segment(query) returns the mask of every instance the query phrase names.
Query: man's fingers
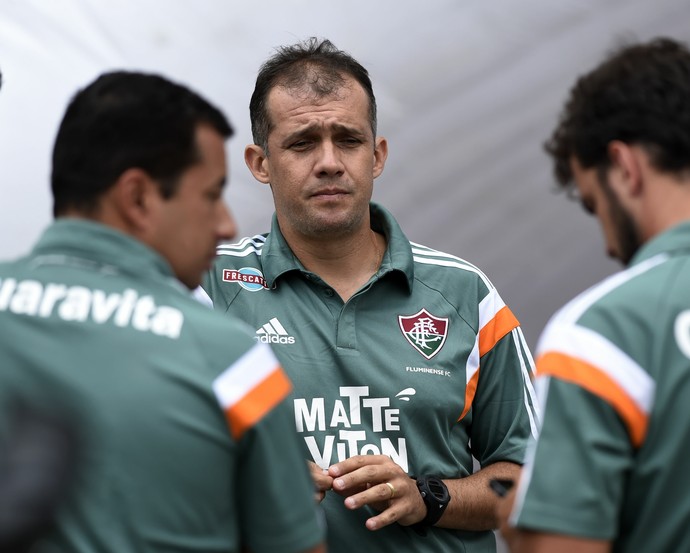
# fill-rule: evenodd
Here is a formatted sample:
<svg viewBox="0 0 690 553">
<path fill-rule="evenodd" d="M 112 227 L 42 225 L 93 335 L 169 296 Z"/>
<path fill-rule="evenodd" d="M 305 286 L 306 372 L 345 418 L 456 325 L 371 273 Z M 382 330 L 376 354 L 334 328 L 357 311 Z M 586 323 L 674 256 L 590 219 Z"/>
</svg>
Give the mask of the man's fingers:
<svg viewBox="0 0 690 553">
<path fill-rule="evenodd" d="M 329 472 L 312 462 L 308 462 L 309 470 L 317 492 L 324 492 L 332 489 L 333 479 L 328 473 Z"/>
<path fill-rule="evenodd" d="M 381 509 L 385 509 L 388 504 L 394 497 L 389 484 L 384 483 L 372 486 L 364 491 L 351 496 L 345 499 L 345 505 L 351 509 L 355 509 L 365 505 L 381 503 Z"/>
<path fill-rule="evenodd" d="M 407 477 L 406 472 L 389 457 L 384 455 L 359 455 L 347 459 L 329 467 L 328 472 L 334 479 L 334 489 L 341 491 L 358 488 L 366 488 L 367 484 L 376 485 L 387 481 L 391 482 L 396 478 Z"/>
<path fill-rule="evenodd" d="M 390 457 L 383 455 L 357 455 L 335 464 L 328 468 L 330 476 L 336 477 L 351 473 L 359 469 L 376 465 L 382 465 L 391 464 L 397 466 L 391 459 Z"/>
</svg>

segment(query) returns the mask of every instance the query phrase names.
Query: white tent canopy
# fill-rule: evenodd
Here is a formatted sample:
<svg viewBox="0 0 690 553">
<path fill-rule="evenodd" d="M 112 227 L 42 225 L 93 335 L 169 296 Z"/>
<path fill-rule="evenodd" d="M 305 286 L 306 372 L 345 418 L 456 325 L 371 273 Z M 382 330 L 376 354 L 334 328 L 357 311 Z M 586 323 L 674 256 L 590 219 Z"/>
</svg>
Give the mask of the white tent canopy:
<svg viewBox="0 0 690 553">
<path fill-rule="evenodd" d="M 370 69 L 379 106 L 379 132 L 388 138 L 391 154 L 384 174 L 376 181 L 375 197 L 395 214 L 411 240 L 466 258 L 486 272 L 520 319 L 532 347 L 549 314 L 576 293 L 617 268 L 605 255 L 596 224 L 561 195 L 552 194 L 551 166 L 541 149 L 574 77 L 596 64 L 621 38 L 647 39 L 662 34 L 690 42 L 690 3 L 686 0 L 521 0 L 427 0 L 423 2 L 392 0 L 355 0 L 337 3 L 314 0 L 231 2 L 224 0 L 1 0 L 0 5 L 0 67 L 4 81 L 0 96 L 0 258 L 13 257 L 28 249 L 50 220 L 49 161 L 55 131 L 70 95 L 105 70 L 117 68 L 140 69 L 160 73 L 191 86 L 223 108 L 239 131 L 229 144 L 231 185 L 226 193 L 244 235 L 267 231 L 273 207 L 269 188 L 254 181 L 242 161 L 243 146 L 251 141 L 247 107 L 258 65 L 278 46 L 311 36 L 327 37 Z"/>
</svg>

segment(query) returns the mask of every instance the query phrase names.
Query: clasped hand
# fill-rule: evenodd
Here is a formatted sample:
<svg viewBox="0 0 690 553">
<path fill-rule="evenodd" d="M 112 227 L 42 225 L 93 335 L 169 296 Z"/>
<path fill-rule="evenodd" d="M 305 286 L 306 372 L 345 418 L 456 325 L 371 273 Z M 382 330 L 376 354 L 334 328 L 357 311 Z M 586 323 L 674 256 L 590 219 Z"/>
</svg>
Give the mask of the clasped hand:
<svg viewBox="0 0 690 553">
<path fill-rule="evenodd" d="M 327 471 L 310 462 L 310 468 L 317 490 L 317 499 L 321 501 L 329 489 L 344 497 L 345 507 L 352 510 L 368 505 L 379 511 L 379 515 L 369 518 L 366 522 L 366 527 L 370 530 L 376 530 L 396 522 L 405 526 L 417 523 L 426 516 L 426 507 L 417 488 L 415 480 L 411 479 L 390 457 L 383 455 L 357 455 L 329 467 Z"/>
</svg>

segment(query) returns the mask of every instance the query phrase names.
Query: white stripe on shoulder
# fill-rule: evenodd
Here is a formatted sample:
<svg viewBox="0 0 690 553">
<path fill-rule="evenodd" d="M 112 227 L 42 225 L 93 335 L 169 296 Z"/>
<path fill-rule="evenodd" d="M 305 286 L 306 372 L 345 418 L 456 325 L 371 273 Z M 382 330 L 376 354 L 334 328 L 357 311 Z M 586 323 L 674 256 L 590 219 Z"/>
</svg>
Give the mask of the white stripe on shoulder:
<svg viewBox="0 0 690 553">
<path fill-rule="evenodd" d="M 450 259 L 473 268 L 479 270 L 475 265 L 468 261 L 457 256 L 416 243 L 410 242 L 413 254 L 427 255 L 442 258 Z"/>
<path fill-rule="evenodd" d="M 496 289 L 491 289 L 487 295 L 482 299 L 478 306 L 479 318 L 479 330 L 483 329 L 489 322 L 493 320 L 498 312 L 506 306 L 506 305 L 498 293 Z"/>
<path fill-rule="evenodd" d="M 199 285 L 192 293 L 192 297 L 198 301 L 198 302 L 211 308 L 213 308 L 213 301 L 205 290 Z"/>
<path fill-rule="evenodd" d="M 262 235 L 254 235 L 256 236 L 243 238 L 243 239 L 236 243 L 230 244 L 222 244 L 217 247 L 217 255 L 227 255 L 239 257 L 245 257 L 250 254 L 254 253 L 260 255 L 266 240 L 266 237 Z"/>
<path fill-rule="evenodd" d="M 557 322 L 548 326 L 538 345 L 538 356 L 544 353 L 552 351 L 562 353 L 570 357 L 581 360 L 602 370 L 626 392 L 645 413 L 649 413 L 652 407 L 656 385 L 652 377 L 634 360 L 626 353 L 605 337 L 591 329 L 566 321 Z"/>
<path fill-rule="evenodd" d="M 261 245 L 265 243 L 267 237 L 261 234 L 260 234 L 248 237 L 245 237 L 238 241 L 233 243 L 227 242 L 219 245 L 220 248 L 244 248 L 247 244 L 252 243 L 257 245 Z"/>
<path fill-rule="evenodd" d="M 220 404 L 225 408 L 231 407 L 239 401 L 250 391 L 279 367 L 279 363 L 269 346 L 261 343 L 257 343 L 213 381 L 213 388 Z"/>
<path fill-rule="evenodd" d="M 523 335 L 519 326 L 511 331 L 513 336 L 513 341 L 517 356 L 520 363 L 524 386 L 523 392 L 525 409 L 528 415 L 531 433 L 535 439 L 538 434 L 540 423 L 540 414 L 535 391 L 533 384 L 534 372 L 534 362 Z"/>
<path fill-rule="evenodd" d="M 414 261 L 424 264 L 452 267 L 462 269 L 477 274 L 488 288 L 492 289 L 494 286 L 485 274 L 477 267 L 471 263 L 459 257 L 424 246 L 416 243 L 411 242 L 413 257 Z"/>
<path fill-rule="evenodd" d="M 582 293 L 569 302 L 554 315 L 554 321 L 567 322 L 575 322 L 592 305 L 597 301 L 615 289 L 636 277 L 661 264 L 669 259 L 668 255 L 664 253 L 655 256 L 639 264 L 610 276 Z"/>
</svg>

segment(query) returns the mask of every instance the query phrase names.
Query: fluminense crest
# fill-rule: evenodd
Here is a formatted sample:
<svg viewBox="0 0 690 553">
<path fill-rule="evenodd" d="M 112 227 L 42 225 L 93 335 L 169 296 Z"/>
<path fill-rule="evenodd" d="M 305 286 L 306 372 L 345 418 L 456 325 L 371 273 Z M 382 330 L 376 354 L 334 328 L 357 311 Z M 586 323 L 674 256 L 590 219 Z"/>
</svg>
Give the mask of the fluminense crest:
<svg viewBox="0 0 690 553">
<path fill-rule="evenodd" d="M 430 359 L 438 353 L 444 344 L 447 335 L 449 318 L 436 317 L 423 308 L 416 314 L 409 316 L 399 316 L 398 319 L 400 328 L 403 334 L 410 344 L 427 359 Z"/>
</svg>

